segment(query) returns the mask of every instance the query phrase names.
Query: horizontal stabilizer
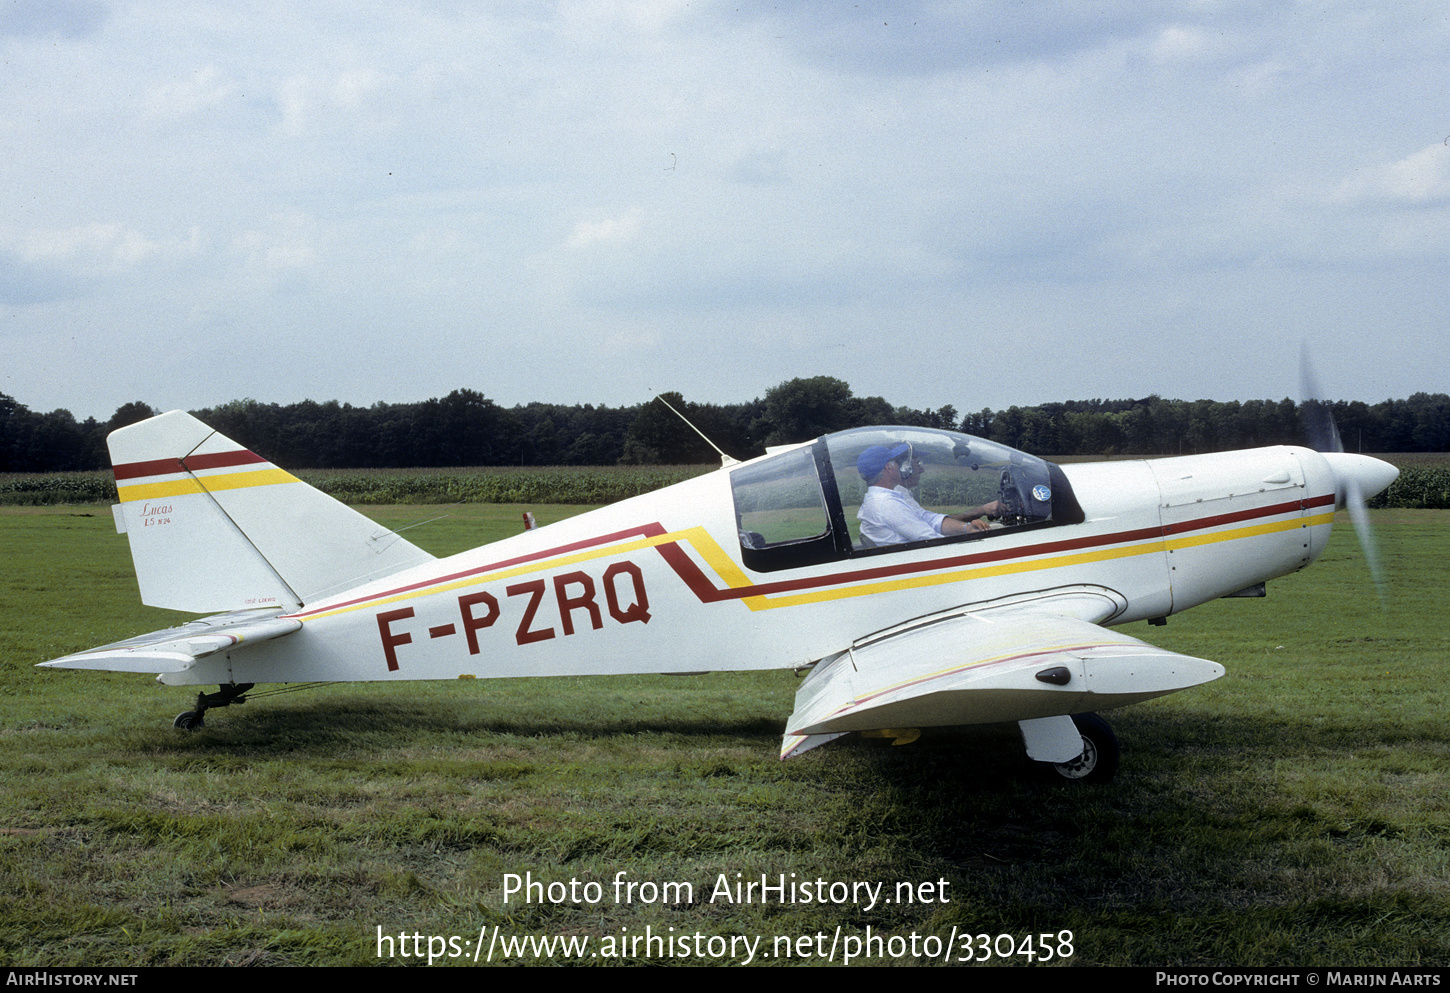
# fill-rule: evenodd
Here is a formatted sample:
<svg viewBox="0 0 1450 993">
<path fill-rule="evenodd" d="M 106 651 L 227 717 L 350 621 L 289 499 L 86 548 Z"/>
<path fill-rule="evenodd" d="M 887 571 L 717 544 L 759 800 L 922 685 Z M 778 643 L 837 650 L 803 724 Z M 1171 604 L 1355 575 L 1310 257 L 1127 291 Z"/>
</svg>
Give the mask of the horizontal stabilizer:
<svg viewBox="0 0 1450 993">
<path fill-rule="evenodd" d="M 201 659 L 223 650 L 235 650 L 292 633 L 302 628 L 302 621 L 279 617 L 277 608 L 234 612 L 192 621 L 178 627 L 166 629 L 39 664 L 40 667 L 154 673 L 184 672 Z"/>
<path fill-rule="evenodd" d="M 889 727 L 921 727 L 1023 721 L 1107 709 L 1148 699 L 1216 679 L 1224 672 L 1219 664 L 1159 649 L 1137 639 L 1097 626 L 1091 597 L 1075 592 L 927 619 L 864 642 L 817 665 L 798 688 L 795 711 L 787 724 L 786 739 Z"/>
</svg>

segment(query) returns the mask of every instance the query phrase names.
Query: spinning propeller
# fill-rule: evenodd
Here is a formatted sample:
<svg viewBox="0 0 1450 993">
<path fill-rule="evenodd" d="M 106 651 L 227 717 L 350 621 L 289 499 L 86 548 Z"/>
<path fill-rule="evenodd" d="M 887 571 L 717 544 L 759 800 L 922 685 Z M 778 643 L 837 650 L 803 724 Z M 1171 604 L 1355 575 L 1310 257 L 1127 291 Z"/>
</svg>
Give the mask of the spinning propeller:
<svg viewBox="0 0 1450 993">
<path fill-rule="evenodd" d="M 1348 510 L 1382 604 L 1385 590 L 1372 531 L 1369 524 L 1365 494 L 1376 494 L 1387 488 L 1399 474 L 1399 470 L 1384 461 L 1364 455 L 1345 453 L 1338 430 L 1313 374 L 1305 347 L 1301 352 L 1301 393 L 1310 446 L 1324 456 L 1336 480 L 1337 506 Z"/>
</svg>

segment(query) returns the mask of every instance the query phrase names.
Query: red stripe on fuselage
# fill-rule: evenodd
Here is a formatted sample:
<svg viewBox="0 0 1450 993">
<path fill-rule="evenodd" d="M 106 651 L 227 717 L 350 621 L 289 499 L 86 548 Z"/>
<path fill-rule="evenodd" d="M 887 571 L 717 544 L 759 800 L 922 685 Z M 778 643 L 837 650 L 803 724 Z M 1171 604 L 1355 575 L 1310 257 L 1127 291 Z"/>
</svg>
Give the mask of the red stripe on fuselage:
<svg viewBox="0 0 1450 993">
<path fill-rule="evenodd" d="M 1191 521 L 1163 527 L 1163 535 L 1168 535 L 1209 528 L 1265 516 L 1272 516 L 1282 513 L 1288 513 L 1295 509 L 1303 510 L 1335 503 L 1335 494 L 1327 495 L 1288 502 L 1264 508 L 1254 509 L 1196 519 Z"/>
<path fill-rule="evenodd" d="M 447 583 L 525 563 L 585 549 L 590 547 L 638 537 L 654 537 L 667 533 L 660 524 L 654 523 L 544 550 L 437 577 L 352 600 L 286 615 L 290 617 L 304 617 L 314 613 L 336 610 L 433 586 Z"/>
<path fill-rule="evenodd" d="M 747 587 L 722 589 L 715 586 L 677 544 L 659 546 L 659 552 L 699 598 L 706 603 L 791 592 L 849 582 L 867 581 L 988 563 L 1024 557 L 1082 550 L 1088 548 L 1146 540 L 1258 518 L 1299 511 L 1334 502 L 1332 495 L 1202 518 L 1191 522 L 1008 548 L 948 558 L 909 562 L 828 575 L 757 584 Z"/>
<path fill-rule="evenodd" d="M 930 572 L 1001 561 L 1155 539 L 1254 519 L 1304 511 L 1311 508 L 1333 504 L 1335 496 L 1331 494 L 1208 517 L 1169 526 L 1159 526 L 1022 546 L 999 548 L 983 552 L 922 561 L 904 562 L 818 576 L 776 581 L 735 588 L 716 586 L 677 542 L 655 546 L 660 555 L 703 604 Z M 632 538 L 655 537 L 668 533 L 659 522 L 653 523 L 563 545 L 399 587 L 351 600 L 286 615 L 300 618 L 359 605 L 526 563 Z"/>
</svg>

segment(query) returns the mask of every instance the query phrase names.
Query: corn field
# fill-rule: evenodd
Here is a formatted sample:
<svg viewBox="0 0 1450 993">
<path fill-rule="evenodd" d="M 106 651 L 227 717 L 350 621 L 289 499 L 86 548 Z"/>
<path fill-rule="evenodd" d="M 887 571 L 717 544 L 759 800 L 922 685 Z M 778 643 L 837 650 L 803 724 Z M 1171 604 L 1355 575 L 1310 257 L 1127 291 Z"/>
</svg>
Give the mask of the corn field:
<svg viewBox="0 0 1450 993">
<path fill-rule="evenodd" d="M 510 467 L 440 469 L 302 470 L 294 475 L 344 503 L 356 505 L 499 503 L 600 505 L 615 502 L 676 483 L 713 470 L 713 465 L 688 466 Z M 19 506 L 115 503 L 118 497 L 110 471 L 36 474 L 0 474 L 0 505 Z M 1401 468 L 1401 475 L 1390 488 L 1369 502 L 1375 508 L 1450 509 L 1450 453 L 1430 453 L 1385 457 Z"/>
<path fill-rule="evenodd" d="M 688 466 L 534 467 L 503 467 L 436 469 L 301 470 L 294 475 L 342 502 L 353 505 L 491 503 L 572 504 L 597 505 L 611 503 L 680 482 L 713 470 L 713 465 Z M 24 506 L 109 503 L 118 501 L 114 480 L 109 470 L 92 472 L 0 475 L 0 505 Z"/>
</svg>

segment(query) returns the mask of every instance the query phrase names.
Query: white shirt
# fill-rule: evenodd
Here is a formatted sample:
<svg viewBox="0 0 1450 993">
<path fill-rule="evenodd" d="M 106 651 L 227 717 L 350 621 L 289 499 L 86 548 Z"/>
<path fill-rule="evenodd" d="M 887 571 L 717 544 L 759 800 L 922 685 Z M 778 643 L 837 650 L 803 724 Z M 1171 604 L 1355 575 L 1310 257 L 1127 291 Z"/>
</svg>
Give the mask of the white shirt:
<svg viewBox="0 0 1450 993">
<path fill-rule="evenodd" d="M 947 515 L 929 512 L 920 506 L 905 487 L 890 489 L 878 486 L 869 486 L 857 514 L 861 535 L 878 546 L 933 539 L 941 536 L 941 523 Z"/>
</svg>

